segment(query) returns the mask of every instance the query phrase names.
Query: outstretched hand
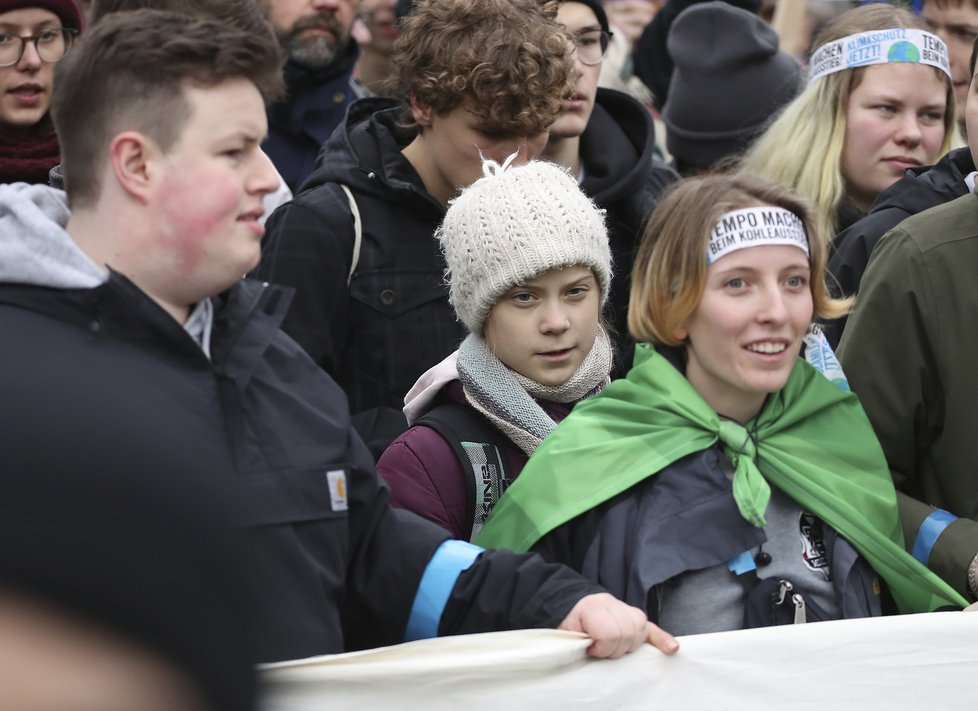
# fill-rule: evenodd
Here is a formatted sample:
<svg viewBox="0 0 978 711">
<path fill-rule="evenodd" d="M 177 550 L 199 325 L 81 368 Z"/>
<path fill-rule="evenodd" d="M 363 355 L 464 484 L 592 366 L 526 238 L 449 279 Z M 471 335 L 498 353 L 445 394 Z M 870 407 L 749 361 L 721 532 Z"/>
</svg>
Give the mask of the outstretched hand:
<svg viewBox="0 0 978 711">
<path fill-rule="evenodd" d="M 576 604 L 558 628 L 564 630 L 582 632 L 594 640 L 586 652 L 591 656 L 602 658 L 616 658 L 636 650 L 641 644 L 648 642 L 666 654 L 674 654 L 679 648 L 678 641 L 671 635 L 649 621 L 643 611 L 624 603 L 607 593 L 599 593 L 584 597 Z"/>
</svg>

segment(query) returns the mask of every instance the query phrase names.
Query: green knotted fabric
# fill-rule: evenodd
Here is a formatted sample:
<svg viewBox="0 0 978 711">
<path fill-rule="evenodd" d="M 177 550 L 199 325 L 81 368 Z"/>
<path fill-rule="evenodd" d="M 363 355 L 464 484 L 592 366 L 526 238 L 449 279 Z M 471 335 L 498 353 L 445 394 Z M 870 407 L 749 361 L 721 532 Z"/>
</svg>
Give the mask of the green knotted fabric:
<svg viewBox="0 0 978 711">
<path fill-rule="evenodd" d="M 965 599 L 905 551 L 895 492 L 881 447 L 855 395 L 837 388 L 800 358 L 783 389 L 769 396 L 760 414 L 745 427 L 719 417 L 672 364 L 648 344 L 639 344 L 628 377 L 614 382 L 599 395 L 581 402 L 540 446 L 497 504 L 476 542 L 480 545 L 525 551 L 551 530 L 606 501 L 684 457 L 720 442 L 734 467 L 733 494 L 741 514 L 753 525 L 761 527 L 773 484 L 806 510 L 820 517 L 852 543 L 886 582 L 902 612 L 930 611 L 945 605 L 965 606 Z"/>
</svg>

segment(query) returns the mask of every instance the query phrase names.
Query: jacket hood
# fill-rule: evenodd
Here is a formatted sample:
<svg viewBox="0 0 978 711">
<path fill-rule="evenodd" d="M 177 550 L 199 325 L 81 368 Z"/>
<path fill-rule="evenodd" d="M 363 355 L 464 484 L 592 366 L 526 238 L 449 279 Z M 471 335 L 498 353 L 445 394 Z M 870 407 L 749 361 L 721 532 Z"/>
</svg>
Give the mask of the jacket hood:
<svg viewBox="0 0 978 711">
<path fill-rule="evenodd" d="M 458 379 L 458 351 L 456 350 L 443 360 L 424 373 L 406 395 L 404 399 L 405 404 L 403 411 L 409 425 L 413 425 L 418 418 L 430 409 L 437 396 L 447 384 Z"/>
<path fill-rule="evenodd" d="M 381 97 L 370 97 L 355 101 L 349 107 L 342 127 L 336 130 L 323 147 L 317 159 L 316 168 L 301 188 L 301 192 L 325 183 L 342 183 L 367 194 L 389 196 L 389 190 L 408 190 L 427 195 L 416 172 L 400 152 L 416 135 L 415 129 L 400 125 L 401 107 L 397 100 Z"/>
<path fill-rule="evenodd" d="M 633 190 L 635 185 L 646 183 L 652 165 L 655 142 L 654 126 L 650 115 L 643 105 L 625 93 L 610 89 L 598 88 L 594 110 L 581 139 L 581 155 L 585 168 L 585 178 L 581 188 L 600 205 L 613 202 Z"/>
<path fill-rule="evenodd" d="M 873 206 L 872 213 L 888 208 L 896 208 L 910 215 L 918 213 L 956 198 L 962 194 L 965 177 L 976 169 L 968 146 L 950 151 L 935 166 L 923 166 L 907 170 L 902 178 L 881 192 Z"/>
<path fill-rule="evenodd" d="M 70 213 L 64 191 L 41 185 L 14 183 L 0 185 L 0 283 L 49 287 L 65 289 L 80 288 L 93 288 L 107 280 L 108 272 L 101 269 L 81 250 L 65 230 Z"/>
</svg>

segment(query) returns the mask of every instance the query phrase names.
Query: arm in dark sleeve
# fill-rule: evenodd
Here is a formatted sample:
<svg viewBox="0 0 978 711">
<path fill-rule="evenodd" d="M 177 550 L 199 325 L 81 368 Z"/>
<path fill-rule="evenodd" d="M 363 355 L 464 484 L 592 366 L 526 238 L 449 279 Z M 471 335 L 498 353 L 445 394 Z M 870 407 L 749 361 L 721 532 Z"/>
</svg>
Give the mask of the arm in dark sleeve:
<svg viewBox="0 0 978 711">
<path fill-rule="evenodd" d="M 884 234 L 894 227 L 908 215 L 904 211 L 893 209 L 884 209 L 877 212 L 872 212 L 843 231 L 831 242 L 827 281 L 832 294 L 840 298 L 856 295 L 859 291 L 861 282 L 874 248 Z M 823 323 L 823 330 L 832 348 L 837 347 L 848 320 L 847 315 Z"/>
<path fill-rule="evenodd" d="M 563 566 L 545 563 L 538 555 L 484 550 L 466 542 L 451 539 L 443 529 L 407 511 L 390 507 L 387 489 L 368 463 L 358 468 L 351 489 L 350 516 L 350 546 L 346 586 L 347 598 L 342 615 L 348 649 L 373 647 L 444 634 L 459 634 L 534 627 L 556 627 L 583 596 L 606 591 Z M 351 446 L 361 463 L 369 456 L 358 437 L 351 434 Z"/>
<path fill-rule="evenodd" d="M 920 250 L 910 236 L 897 227 L 882 239 L 874 252 L 862 282 L 859 299 L 840 344 L 839 357 L 852 388 L 859 397 L 885 453 L 899 496 L 901 515 L 908 550 L 927 561 L 928 566 L 962 594 L 966 594 L 966 569 L 978 548 L 978 523 L 960 518 L 941 528 L 940 513 L 924 501 L 917 467 L 921 456 L 943 430 L 943 389 L 933 348 L 938 311 Z"/>
<path fill-rule="evenodd" d="M 256 278 L 272 283 L 290 287 L 296 291 L 282 328 L 313 358 L 318 365 L 335 377 L 342 367 L 346 346 L 349 312 L 349 294 L 347 279 L 352 257 L 353 241 L 352 217 L 347 203 L 337 198 L 330 186 L 321 186 L 278 208 L 269 218 L 261 262 L 255 271 Z"/>
<path fill-rule="evenodd" d="M 462 634 L 511 629 L 536 628 L 555 628 L 560 624 L 579 600 L 588 595 L 607 591 L 563 565 L 545 562 L 536 554 L 519 554 L 503 550 L 490 551 L 482 553 L 472 566 L 460 575 L 449 597 L 438 628 L 439 635 Z"/>
</svg>

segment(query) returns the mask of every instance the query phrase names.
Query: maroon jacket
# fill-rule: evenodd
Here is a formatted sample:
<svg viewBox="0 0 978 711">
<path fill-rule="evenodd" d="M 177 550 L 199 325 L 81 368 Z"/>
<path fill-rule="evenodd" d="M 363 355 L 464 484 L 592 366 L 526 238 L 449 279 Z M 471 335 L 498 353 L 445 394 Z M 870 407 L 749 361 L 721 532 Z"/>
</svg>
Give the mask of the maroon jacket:
<svg viewBox="0 0 978 711">
<path fill-rule="evenodd" d="M 393 506 L 409 510 L 435 523 L 450 532 L 456 538 L 467 539 L 466 520 L 466 503 L 467 491 L 466 474 L 453 449 L 436 431 L 422 424 L 411 428 L 396 439 L 386 450 L 378 461 L 377 470 L 391 487 L 390 501 Z M 528 456 L 514 444 L 507 442 L 500 452 L 507 475 L 515 479 L 526 463 Z M 445 398 L 461 403 L 473 410 L 465 399 L 461 382 L 455 379 L 439 392 L 436 403 Z M 537 401 L 550 417 L 559 422 L 570 412 L 573 403 L 555 403 L 548 401 Z"/>
</svg>

